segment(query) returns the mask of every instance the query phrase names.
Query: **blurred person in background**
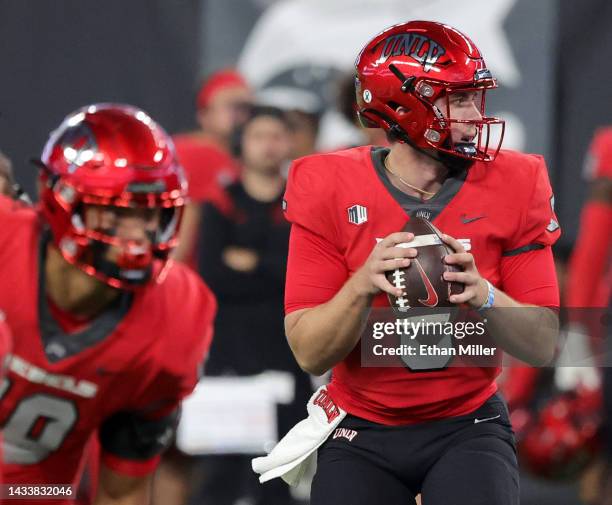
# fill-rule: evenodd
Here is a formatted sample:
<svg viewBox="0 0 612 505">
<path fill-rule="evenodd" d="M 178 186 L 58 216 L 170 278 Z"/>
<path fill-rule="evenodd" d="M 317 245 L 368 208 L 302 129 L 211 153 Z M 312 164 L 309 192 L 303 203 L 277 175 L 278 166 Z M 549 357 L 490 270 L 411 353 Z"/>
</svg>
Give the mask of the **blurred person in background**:
<svg viewBox="0 0 612 505">
<path fill-rule="evenodd" d="M 145 112 L 127 105 L 97 104 L 73 112 L 50 136 L 39 163 L 40 208 L 18 207 L 5 197 L 0 197 L 0 304 L 12 331 L 18 335 L 7 368 L 0 408 L 4 457 L 1 467 L 6 482 L 20 485 L 77 484 L 90 441 L 98 437 L 100 446 L 99 470 L 91 477 L 97 490 L 95 505 L 140 504 L 150 501 L 150 484 L 161 454 L 173 436 L 180 400 L 192 390 L 211 339 L 215 305 L 214 297 L 200 279 L 186 267 L 169 261 L 186 195 L 184 178 L 175 158 L 170 137 Z M 72 493 L 37 499 L 36 503 L 74 503 Z M 183 296 L 179 313 L 175 302 Z"/>
<path fill-rule="evenodd" d="M 320 121 L 320 114 L 317 112 L 302 110 L 296 108 L 287 110 L 286 113 L 291 127 L 292 137 L 292 147 L 291 159 L 295 159 L 315 153 L 317 150 L 317 139 L 319 131 Z"/>
<path fill-rule="evenodd" d="M 278 432 L 283 433 L 303 415 L 303 405 L 311 393 L 310 378 L 297 366 L 284 336 L 283 317 L 283 299 L 289 232 L 290 227 L 283 217 L 282 198 L 285 186 L 284 170 L 288 162 L 291 146 L 291 129 L 285 114 L 279 109 L 267 106 L 253 106 L 246 121 L 234 134 L 235 152 L 241 163 L 241 179 L 227 187 L 222 201 L 204 204 L 200 237 L 204 246 L 199 249 L 199 270 L 219 299 L 219 313 L 215 329 L 217 338 L 205 367 L 206 376 L 253 376 L 271 370 L 289 372 L 295 379 L 295 397 L 289 405 L 278 405 Z M 249 455 L 207 456 L 201 464 L 200 474 L 203 481 L 197 503 L 213 503 L 217 505 L 240 503 L 268 505 L 293 503 L 288 488 L 279 481 L 261 486 L 252 472 Z"/>
<path fill-rule="evenodd" d="M 568 306 L 586 309 L 586 316 L 594 310 L 609 313 L 611 299 L 612 277 L 612 127 L 606 127 L 597 131 L 591 145 L 585 167 L 585 175 L 590 185 L 588 197 L 581 214 L 580 227 L 570 265 L 568 285 Z M 588 321 L 577 321 L 583 328 L 583 333 L 589 334 L 593 340 L 593 345 L 603 344 L 602 369 L 604 405 L 604 454 L 597 501 L 597 505 L 612 505 L 612 337 L 610 324 L 603 326 L 604 335 L 593 335 L 589 328 Z M 600 313 L 597 319 L 601 320 L 604 314 Z"/>
<path fill-rule="evenodd" d="M 583 420 L 596 414 L 596 408 L 584 413 L 584 417 L 575 421 L 576 410 L 580 409 L 580 399 L 576 399 L 580 380 L 567 378 L 569 363 L 565 362 L 555 367 L 538 368 L 530 367 L 511 357 L 505 356 L 503 372 L 498 378 L 498 384 L 507 402 L 517 442 L 521 483 L 521 505 L 576 505 L 581 502 L 579 482 L 588 466 L 595 458 L 595 452 L 590 446 L 594 437 L 583 437 L 580 432 Z M 571 248 L 566 244 L 557 242 L 553 247 L 553 251 L 559 287 L 560 304 L 564 308 L 567 298 L 567 271 Z M 556 408 L 561 413 L 555 421 L 551 422 L 551 410 Z M 561 324 L 565 323 L 565 312 L 561 312 Z M 589 390 L 586 397 L 590 400 L 594 397 Z M 570 408 L 559 409 L 559 405 Z"/>
<path fill-rule="evenodd" d="M 293 160 L 317 152 L 317 145 L 323 109 L 323 103 L 316 93 L 302 88 L 286 86 L 276 86 L 262 89 L 257 93 L 258 103 L 279 108 L 283 110 L 291 129 L 291 148 L 289 159 Z"/>
<path fill-rule="evenodd" d="M 174 139 L 178 157 L 185 171 L 189 184 L 189 197 L 191 201 L 187 204 L 181 228 L 179 244 L 174 254 L 176 260 L 190 262 L 193 258 L 200 213 L 200 204 L 207 199 L 215 198 L 221 187 L 235 180 L 238 174 L 238 167 L 230 152 L 230 137 L 233 130 L 244 118 L 247 107 L 252 101 L 252 93 L 247 83 L 238 72 L 231 69 L 224 69 L 214 73 L 203 82 L 196 99 L 196 120 L 199 128 L 192 132 L 176 135 Z"/>
<path fill-rule="evenodd" d="M 11 161 L 0 151 L 0 194 L 8 196 L 12 196 L 14 191 L 13 192 L 14 181 L 12 165 Z"/>
</svg>

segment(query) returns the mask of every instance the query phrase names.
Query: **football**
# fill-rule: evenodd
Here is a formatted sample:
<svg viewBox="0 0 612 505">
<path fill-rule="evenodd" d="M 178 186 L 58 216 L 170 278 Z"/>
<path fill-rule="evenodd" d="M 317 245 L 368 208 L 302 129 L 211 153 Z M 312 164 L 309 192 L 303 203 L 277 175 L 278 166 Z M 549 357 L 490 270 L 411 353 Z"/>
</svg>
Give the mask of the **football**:
<svg viewBox="0 0 612 505">
<path fill-rule="evenodd" d="M 443 258 L 454 251 L 440 239 L 441 233 L 431 222 L 421 218 L 412 217 L 401 231 L 413 233 L 415 238 L 410 242 L 398 245 L 398 247 L 416 248 L 418 253 L 408 267 L 387 271 L 386 276 L 390 283 L 397 287 L 404 289 L 405 295 L 398 297 L 388 294 L 390 305 L 399 317 L 406 317 L 411 309 L 417 309 L 443 307 L 452 307 L 449 297 L 454 294 L 460 294 L 463 290 L 463 284 L 455 282 L 448 282 L 443 279 L 443 273 L 447 271 L 458 271 L 457 266 L 444 264 Z"/>
</svg>

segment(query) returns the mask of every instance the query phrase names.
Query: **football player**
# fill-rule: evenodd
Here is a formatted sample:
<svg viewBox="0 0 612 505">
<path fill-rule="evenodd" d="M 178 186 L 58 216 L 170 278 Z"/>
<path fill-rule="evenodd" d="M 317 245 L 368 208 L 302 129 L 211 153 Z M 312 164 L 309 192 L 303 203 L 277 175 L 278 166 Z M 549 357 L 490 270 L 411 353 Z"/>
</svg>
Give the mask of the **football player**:
<svg viewBox="0 0 612 505">
<path fill-rule="evenodd" d="M 544 158 L 500 149 L 503 130 L 494 142 L 494 129 L 504 130 L 502 120 L 485 116 L 485 93 L 497 85 L 475 44 L 457 29 L 436 22 L 414 21 L 389 27 L 364 46 L 356 61 L 356 90 L 360 117 L 366 126 L 383 128 L 392 139 L 392 148 L 363 147 L 298 159 L 291 167 L 286 195 L 286 215 L 292 223 L 286 293 L 286 332 L 295 357 L 303 369 L 318 375 L 333 369 L 328 393 L 335 404 L 349 414 L 340 422 L 340 436 L 331 437 L 319 448 L 317 472 L 312 485 L 312 505 L 384 503 L 388 505 L 411 504 L 419 492 L 427 505 L 519 504 L 519 487 L 513 435 L 504 401 L 495 392 L 499 367 L 453 367 L 452 357 L 437 370 L 420 371 L 415 367 L 362 367 L 359 340 L 371 307 L 388 307 L 386 293 L 398 296 L 403 292 L 386 279 L 385 272 L 410 265 L 418 250 L 399 246 L 415 237 L 399 230 L 415 215 L 432 221 L 454 252 L 446 256 L 445 263 L 461 267 L 461 272 L 445 272 L 444 279 L 464 284 L 463 293 L 450 296 L 450 303 L 485 311 L 488 331 L 496 345 L 532 365 L 546 364 L 553 356 L 556 342 L 559 295 L 551 247 L 560 235 Z"/>
<path fill-rule="evenodd" d="M 192 132 L 176 135 L 174 139 L 179 160 L 184 169 L 188 180 L 190 201 L 186 206 L 184 219 L 180 232 L 180 242 L 173 254 L 174 259 L 191 263 L 195 269 L 196 261 L 192 256 L 196 245 L 198 224 L 200 220 L 200 203 L 218 197 L 222 187 L 232 182 L 237 178 L 239 170 L 238 165 L 231 155 L 231 134 L 234 128 L 244 120 L 250 104 L 253 100 L 252 92 L 244 78 L 233 69 L 223 69 L 214 73 L 203 82 L 196 99 L 198 129 Z"/>
<path fill-rule="evenodd" d="M 585 167 L 585 175 L 590 185 L 590 193 L 582 211 L 579 236 L 571 258 L 568 283 L 568 307 L 607 307 L 612 287 L 612 271 L 610 259 L 610 234 L 600 231 L 612 229 L 612 127 L 599 129 L 592 142 Z"/>
<path fill-rule="evenodd" d="M 611 239 L 610 233 L 604 231 L 612 229 L 612 127 L 606 127 L 597 131 L 590 148 L 585 173 L 590 185 L 590 193 L 581 214 L 580 230 L 570 264 L 568 287 L 568 303 L 569 307 L 606 309 L 610 307 L 612 282 Z M 605 363 L 601 363 L 603 372 L 605 412 L 605 428 L 604 433 L 605 445 L 604 456 L 607 466 L 601 496 L 601 505 L 612 505 L 612 361 L 612 336 L 602 334 L 607 344 Z"/>
<path fill-rule="evenodd" d="M 171 439 L 181 398 L 190 392 L 196 383 L 199 367 L 210 344 L 216 304 L 211 292 L 192 271 L 167 259 L 175 243 L 186 191 L 183 173 L 176 160 L 171 139 L 144 111 L 124 105 L 97 104 L 75 111 L 51 134 L 40 160 L 41 203 L 39 210 L 0 203 L 0 305 L 16 338 L 1 391 L 0 418 L 4 434 L 4 482 L 21 485 L 74 484 L 78 480 L 86 446 L 91 437 L 97 434 L 101 447 L 98 493 L 95 504 L 145 503 L 160 454 Z M 70 503 L 75 498 L 65 491 L 49 497 L 49 503 Z"/>
</svg>

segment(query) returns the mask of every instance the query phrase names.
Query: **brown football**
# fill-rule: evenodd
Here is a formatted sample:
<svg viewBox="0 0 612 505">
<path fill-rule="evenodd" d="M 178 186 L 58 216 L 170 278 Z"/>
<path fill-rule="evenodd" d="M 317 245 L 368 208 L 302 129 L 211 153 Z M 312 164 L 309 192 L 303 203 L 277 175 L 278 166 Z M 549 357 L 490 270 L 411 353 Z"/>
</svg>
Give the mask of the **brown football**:
<svg viewBox="0 0 612 505">
<path fill-rule="evenodd" d="M 417 249 L 418 253 L 407 268 L 400 268 L 387 272 L 386 276 L 391 284 L 404 289 L 406 295 L 399 297 L 388 294 L 390 304 L 399 317 L 407 317 L 410 309 L 417 309 L 443 307 L 452 307 L 449 297 L 453 294 L 459 294 L 463 291 L 464 285 L 460 283 L 445 281 L 442 276 L 445 271 L 459 271 L 457 267 L 444 263 L 443 258 L 454 251 L 440 239 L 441 232 L 430 222 L 422 218 L 412 217 L 402 231 L 414 233 L 415 238 L 409 243 L 403 244 L 399 247 L 413 247 Z"/>
</svg>

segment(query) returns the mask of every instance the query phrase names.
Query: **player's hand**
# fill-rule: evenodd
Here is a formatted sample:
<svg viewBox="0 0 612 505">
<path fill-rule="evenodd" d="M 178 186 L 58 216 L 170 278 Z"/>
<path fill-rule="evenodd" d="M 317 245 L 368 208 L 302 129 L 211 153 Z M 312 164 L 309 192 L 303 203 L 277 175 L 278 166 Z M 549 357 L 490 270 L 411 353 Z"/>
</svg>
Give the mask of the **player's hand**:
<svg viewBox="0 0 612 505">
<path fill-rule="evenodd" d="M 409 248 L 397 247 L 398 244 L 409 242 L 414 239 L 414 234 L 406 232 L 397 232 L 389 235 L 379 242 L 373 249 L 370 255 L 364 264 L 355 274 L 355 281 L 360 292 L 369 295 L 375 295 L 382 291 L 398 297 L 402 295 L 402 289 L 397 288 L 390 283 L 385 276 L 385 272 L 393 270 L 397 268 L 407 268 L 410 264 L 410 258 L 416 257 L 418 251 L 414 248 Z"/>
<path fill-rule="evenodd" d="M 250 249 L 239 247 L 231 246 L 224 249 L 222 254 L 223 262 L 231 269 L 241 272 L 249 272 L 254 270 L 259 262 L 259 258 L 256 252 Z"/>
<path fill-rule="evenodd" d="M 446 234 L 442 234 L 441 238 L 455 252 L 448 255 L 444 258 L 445 264 L 454 265 L 462 269 L 462 272 L 446 272 L 443 274 L 444 280 L 449 281 L 458 282 L 464 284 L 464 290 L 461 294 L 453 295 L 449 299 L 451 303 L 458 304 L 466 303 L 475 308 L 481 307 L 486 301 L 488 297 L 488 286 L 484 278 L 481 277 L 475 264 L 474 258 L 472 254 L 466 251 L 461 242 Z"/>
</svg>

